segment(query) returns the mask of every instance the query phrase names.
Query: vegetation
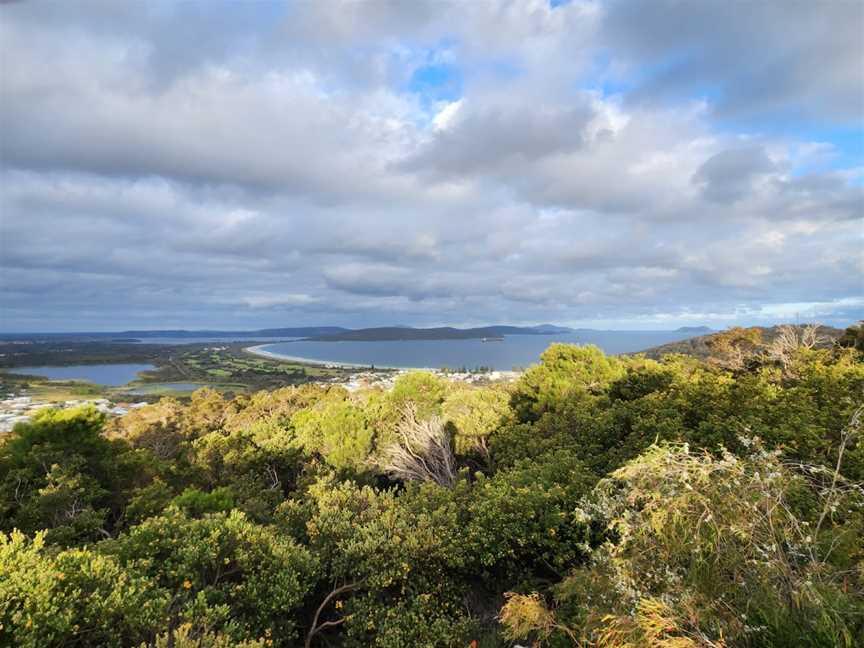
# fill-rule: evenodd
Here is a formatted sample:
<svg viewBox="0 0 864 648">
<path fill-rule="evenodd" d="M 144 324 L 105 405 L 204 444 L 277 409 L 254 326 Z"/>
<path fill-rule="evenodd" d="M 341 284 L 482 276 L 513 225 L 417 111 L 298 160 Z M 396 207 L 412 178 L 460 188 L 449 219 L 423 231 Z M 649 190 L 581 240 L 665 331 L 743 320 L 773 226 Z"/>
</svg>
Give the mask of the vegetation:
<svg viewBox="0 0 864 648">
<path fill-rule="evenodd" d="M 825 346 L 816 332 L 791 329 L 766 339 L 748 331 L 733 331 L 712 341 L 707 360 L 678 355 L 612 358 L 593 347 L 553 346 L 511 386 L 466 386 L 420 372 L 404 375 L 390 391 L 304 385 L 228 397 L 208 388 L 196 391 L 188 402 L 167 398 L 109 422 L 93 409 L 42 411 L 0 444 L 0 646 L 275 647 L 549 646 L 690 648 L 858 646 L 864 633 L 864 355 L 854 344 Z"/>
<path fill-rule="evenodd" d="M 712 358 L 716 361 L 723 361 L 723 348 L 729 351 L 737 347 L 746 355 L 759 353 L 763 348 L 772 344 L 777 337 L 804 334 L 815 337 L 815 346 L 827 348 L 837 342 L 844 346 L 854 346 L 854 337 L 857 333 L 857 327 L 851 327 L 845 331 L 822 325 L 780 325 L 773 327 L 733 327 L 725 331 L 698 336 L 648 349 L 641 353 L 648 357 L 656 359 L 668 354 L 684 354 L 705 359 Z"/>
<path fill-rule="evenodd" d="M 116 398 L 133 393 L 137 399 L 154 400 L 160 396 L 160 383 L 196 383 L 212 386 L 226 393 L 241 393 L 331 379 L 346 379 L 352 370 L 311 365 L 259 356 L 244 351 L 250 343 L 221 343 L 170 345 L 122 343 L 111 341 L 65 341 L 59 340 L 22 343 L 0 342 L 0 369 L 12 370 L 16 367 L 47 366 L 112 363 L 145 363 L 154 365 L 154 370 L 143 373 L 140 381 L 133 383 L 134 393 L 126 388 L 106 388 L 79 381 L 50 381 L 38 376 L 23 376 L 0 371 L 0 388 L 18 393 L 25 388 L 30 395 L 47 400 L 57 400 L 101 396 Z"/>
</svg>

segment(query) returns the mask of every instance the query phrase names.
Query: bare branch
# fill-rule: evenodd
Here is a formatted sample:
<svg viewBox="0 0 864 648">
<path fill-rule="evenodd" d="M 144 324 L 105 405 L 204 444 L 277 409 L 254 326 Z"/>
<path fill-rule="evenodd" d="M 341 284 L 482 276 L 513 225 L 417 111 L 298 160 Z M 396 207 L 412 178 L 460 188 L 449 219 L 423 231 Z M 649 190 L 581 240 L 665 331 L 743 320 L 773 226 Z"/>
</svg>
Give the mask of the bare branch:
<svg viewBox="0 0 864 648">
<path fill-rule="evenodd" d="M 357 581 L 335 588 L 326 596 L 318 607 L 313 618 L 312 623 L 306 637 L 304 645 L 305 648 L 310 648 L 313 639 L 318 633 L 327 628 L 339 625 L 344 622 L 344 618 L 324 622 L 320 624 L 318 622 L 320 615 L 327 606 L 333 599 L 341 594 L 357 589 L 362 585 L 362 581 Z"/>
<path fill-rule="evenodd" d="M 811 324 L 800 327 L 785 325 L 778 326 L 778 335 L 764 348 L 764 355 L 768 360 L 778 363 L 785 373 L 789 373 L 795 354 L 800 350 L 809 350 L 824 342 L 825 338 L 818 334 L 820 324 Z"/>
<path fill-rule="evenodd" d="M 408 404 L 403 411 L 403 419 L 398 428 L 399 440 L 384 449 L 381 459 L 377 462 L 378 468 L 391 477 L 404 480 L 430 481 L 449 488 L 454 484 L 456 475 L 456 466 L 448 435 L 440 418 L 436 417 L 421 421 L 417 419 L 416 407 Z"/>
</svg>

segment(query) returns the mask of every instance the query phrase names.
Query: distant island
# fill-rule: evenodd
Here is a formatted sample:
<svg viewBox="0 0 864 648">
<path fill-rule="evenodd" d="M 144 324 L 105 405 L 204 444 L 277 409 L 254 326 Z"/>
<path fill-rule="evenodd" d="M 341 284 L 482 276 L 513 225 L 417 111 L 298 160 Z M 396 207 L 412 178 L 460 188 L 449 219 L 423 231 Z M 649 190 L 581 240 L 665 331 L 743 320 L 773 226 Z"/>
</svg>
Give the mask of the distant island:
<svg viewBox="0 0 864 648">
<path fill-rule="evenodd" d="M 499 339 L 506 335 L 549 335 L 575 332 L 574 329 L 549 325 L 543 325 L 531 327 L 503 326 L 491 326 L 461 329 L 453 327 L 420 328 L 406 327 L 378 327 L 355 330 L 347 330 L 333 333 L 311 336 L 307 340 L 312 341 L 378 341 L 472 339 Z"/>
</svg>

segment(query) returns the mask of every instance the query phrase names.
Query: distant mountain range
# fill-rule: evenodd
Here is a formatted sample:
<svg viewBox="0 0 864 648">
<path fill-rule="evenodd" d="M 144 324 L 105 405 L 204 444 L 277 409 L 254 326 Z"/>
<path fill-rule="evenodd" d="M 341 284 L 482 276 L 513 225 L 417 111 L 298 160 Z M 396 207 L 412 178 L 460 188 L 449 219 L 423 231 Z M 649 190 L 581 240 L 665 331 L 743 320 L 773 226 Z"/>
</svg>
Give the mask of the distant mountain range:
<svg viewBox="0 0 864 648">
<path fill-rule="evenodd" d="M 381 341 L 471 339 L 494 338 L 516 335 L 558 335 L 585 332 L 597 332 L 598 329 L 577 329 L 549 324 L 525 327 L 501 325 L 467 328 L 446 327 L 420 328 L 405 326 L 396 326 L 355 329 L 333 326 L 291 327 L 243 331 L 174 329 L 170 330 L 130 330 L 115 332 L 41 333 L 0 333 L 0 340 L 6 341 L 17 340 L 46 340 L 133 342 L 161 338 L 183 339 L 226 338 L 235 340 L 269 338 L 299 338 L 315 341 Z M 709 327 L 682 327 L 674 331 L 691 335 L 699 335 L 712 332 Z"/>
<path fill-rule="evenodd" d="M 112 332 L 38 333 L 0 333 L 0 340 L 53 340 L 64 339 L 68 340 L 117 341 L 133 341 L 156 338 L 237 338 L 302 338 L 346 332 L 351 329 L 333 326 L 315 326 L 311 327 L 277 328 L 245 331 L 213 330 L 132 330 Z"/>
<path fill-rule="evenodd" d="M 597 329 L 577 329 L 547 324 L 537 326 L 523 327 L 500 325 L 462 329 L 453 327 L 419 328 L 405 327 L 381 327 L 352 330 L 310 336 L 308 339 L 314 341 L 379 341 L 426 340 L 467 339 L 500 338 L 504 336 L 521 335 L 550 335 L 573 334 L 584 332 L 597 332 Z M 709 327 L 683 327 L 674 331 L 694 335 L 712 332 Z"/>
</svg>

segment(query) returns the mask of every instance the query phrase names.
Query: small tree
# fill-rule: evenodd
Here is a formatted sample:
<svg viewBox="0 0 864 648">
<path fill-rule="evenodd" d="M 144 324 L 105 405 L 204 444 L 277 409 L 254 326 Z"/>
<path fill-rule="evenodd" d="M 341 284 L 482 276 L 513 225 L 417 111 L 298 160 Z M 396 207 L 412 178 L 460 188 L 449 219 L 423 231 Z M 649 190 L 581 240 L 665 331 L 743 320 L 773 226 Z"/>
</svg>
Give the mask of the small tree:
<svg viewBox="0 0 864 648">
<path fill-rule="evenodd" d="M 844 332 L 837 342 L 841 347 L 853 348 L 858 350 L 864 352 L 864 321 L 861 322 L 846 328 Z"/>
<path fill-rule="evenodd" d="M 460 453 L 479 452 L 484 458 L 488 458 L 488 438 L 502 423 L 510 413 L 509 396 L 506 390 L 491 387 L 481 389 L 473 388 L 455 389 L 445 400 L 442 407 L 443 415 L 452 431 L 455 450 Z"/>
<path fill-rule="evenodd" d="M 762 345 L 762 333 L 760 329 L 755 327 L 751 328 L 733 327 L 728 330 L 711 336 L 706 342 L 712 354 L 707 361 L 729 371 L 737 372 L 746 369 L 748 364 L 757 354 Z"/>
</svg>

